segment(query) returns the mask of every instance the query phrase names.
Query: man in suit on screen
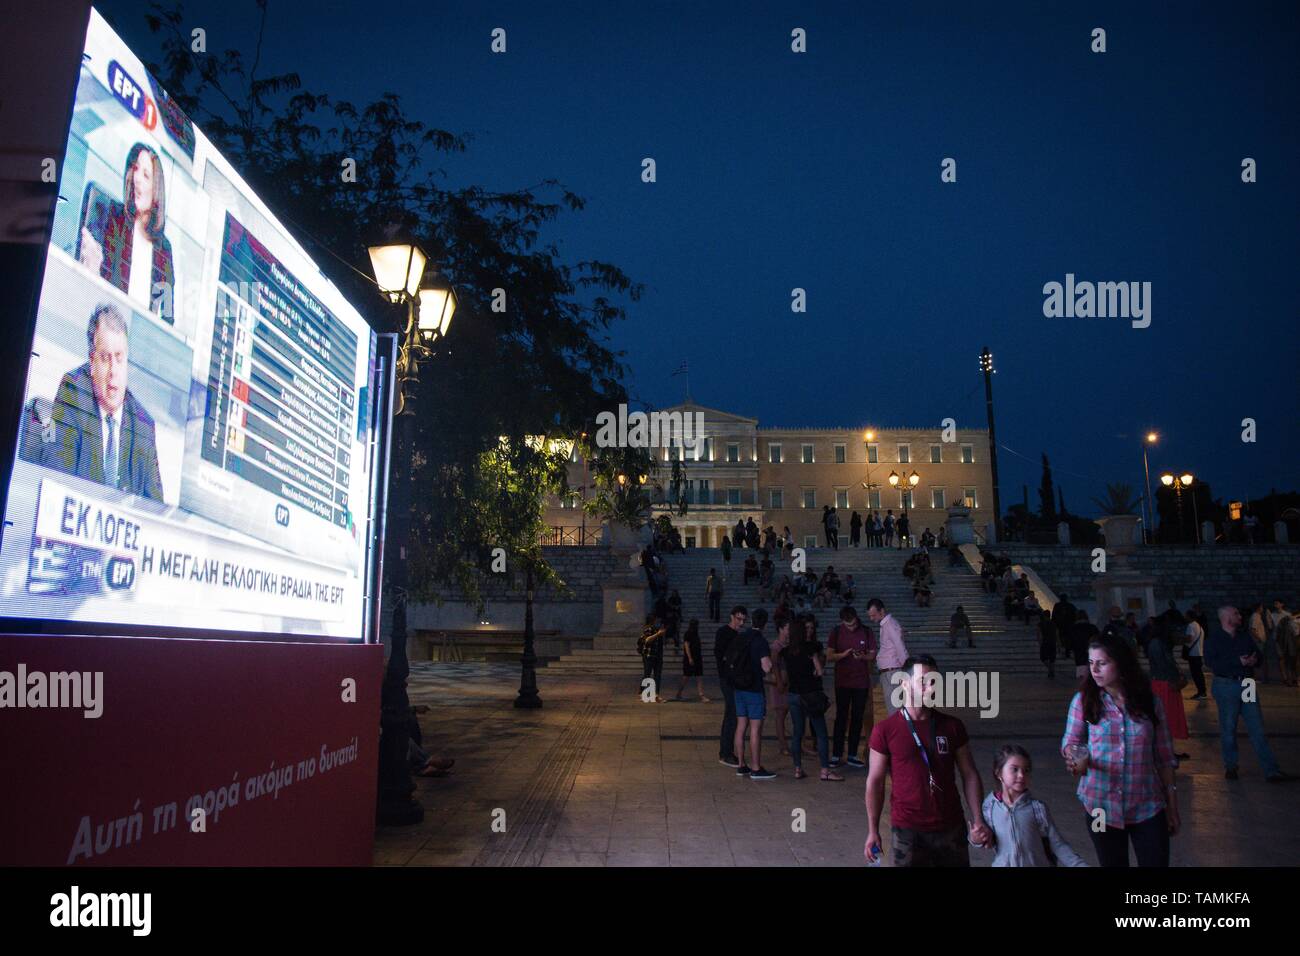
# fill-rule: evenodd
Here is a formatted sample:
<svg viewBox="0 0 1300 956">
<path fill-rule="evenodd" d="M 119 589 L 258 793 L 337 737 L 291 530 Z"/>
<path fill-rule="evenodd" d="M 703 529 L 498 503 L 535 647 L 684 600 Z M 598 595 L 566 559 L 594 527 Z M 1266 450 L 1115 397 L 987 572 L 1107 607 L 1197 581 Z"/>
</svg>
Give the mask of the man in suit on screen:
<svg viewBox="0 0 1300 956">
<path fill-rule="evenodd" d="M 161 502 L 163 498 L 155 442 L 155 422 L 128 388 L 128 336 L 126 320 L 116 306 L 105 304 L 96 307 L 87 326 L 88 362 L 62 376 L 53 407 L 54 444 L 46 450 L 45 463 L 59 470 Z"/>
</svg>

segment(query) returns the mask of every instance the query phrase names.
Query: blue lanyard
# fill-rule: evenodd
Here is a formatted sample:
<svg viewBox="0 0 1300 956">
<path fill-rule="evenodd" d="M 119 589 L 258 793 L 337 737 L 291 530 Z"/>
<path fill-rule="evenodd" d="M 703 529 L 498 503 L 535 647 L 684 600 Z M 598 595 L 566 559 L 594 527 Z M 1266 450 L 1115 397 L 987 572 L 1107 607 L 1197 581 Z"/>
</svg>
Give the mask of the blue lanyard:
<svg viewBox="0 0 1300 956">
<path fill-rule="evenodd" d="M 912 735 L 914 741 L 922 756 L 927 769 L 930 787 L 933 792 L 939 793 L 940 789 L 934 776 L 928 753 L 905 706 L 901 711 Z M 934 736 L 937 744 L 937 726 L 933 726 Z M 935 719 L 933 713 L 930 718 L 932 723 Z"/>
</svg>

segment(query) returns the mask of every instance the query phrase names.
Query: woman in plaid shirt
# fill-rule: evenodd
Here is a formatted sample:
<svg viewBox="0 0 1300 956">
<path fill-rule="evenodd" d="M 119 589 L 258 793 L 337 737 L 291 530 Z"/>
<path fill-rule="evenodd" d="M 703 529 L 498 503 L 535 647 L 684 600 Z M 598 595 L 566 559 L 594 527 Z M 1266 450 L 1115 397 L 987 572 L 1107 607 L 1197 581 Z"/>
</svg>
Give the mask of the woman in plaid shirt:
<svg viewBox="0 0 1300 956">
<path fill-rule="evenodd" d="M 1098 635 L 1089 644 L 1089 669 L 1072 700 L 1060 749 L 1072 773 L 1081 777 L 1077 793 L 1086 813 L 1089 832 L 1102 867 L 1128 867 L 1128 845 L 1131 840 L 1139 866 L 1169 866 L 1170 838 L 1180 827 L 1174 771 L 1177 764 L 1162 703 L 1156 698 L 1132 648 L 1119 635 Z M 1086 753 L 1070 749 L 1086 746 Z"/>
</svg>

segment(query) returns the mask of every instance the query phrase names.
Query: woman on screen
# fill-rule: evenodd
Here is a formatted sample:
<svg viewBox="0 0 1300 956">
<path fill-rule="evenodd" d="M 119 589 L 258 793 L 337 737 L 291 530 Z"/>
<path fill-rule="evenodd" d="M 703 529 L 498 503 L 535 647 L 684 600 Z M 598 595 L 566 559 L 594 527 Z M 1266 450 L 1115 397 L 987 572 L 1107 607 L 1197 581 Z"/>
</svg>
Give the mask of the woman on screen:
<svg viewBox="0 0 1300 956">
<path fill-rule="evenodd" d="M 136 143 L 129 152 L 125 166 L 123 190 L 124 202 L 100 201 L 88 194 L 79 252 L 81 263 L 124 292 L 144 309 L 152 310 L 165 321 L 174 325 L 176 294 L 171 245 L 164 233 L 166 217 L 166 194 L 160 157 L 155 150 L 143 143 Z"/>
</svg>

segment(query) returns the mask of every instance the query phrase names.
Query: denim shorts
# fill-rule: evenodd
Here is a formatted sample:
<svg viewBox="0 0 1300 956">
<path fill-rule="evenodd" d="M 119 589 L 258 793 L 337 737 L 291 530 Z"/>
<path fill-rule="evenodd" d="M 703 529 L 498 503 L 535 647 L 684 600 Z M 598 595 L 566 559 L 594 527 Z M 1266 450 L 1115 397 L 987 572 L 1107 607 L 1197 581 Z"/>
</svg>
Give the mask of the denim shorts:
<svg viewBox="0 0 1300 956">
<path fill-rule="evenodd" d="M 757 691 L 738 690 L 734 690 L 735 706 L 737 716 L 752 719 L 764 719 L 766 715 L 766 706 L 764 693 Z"/>
</svg>

